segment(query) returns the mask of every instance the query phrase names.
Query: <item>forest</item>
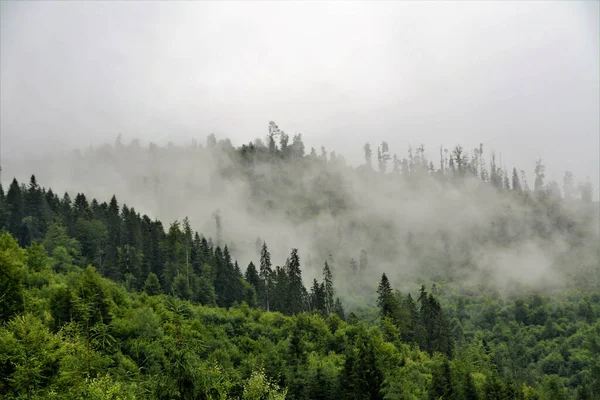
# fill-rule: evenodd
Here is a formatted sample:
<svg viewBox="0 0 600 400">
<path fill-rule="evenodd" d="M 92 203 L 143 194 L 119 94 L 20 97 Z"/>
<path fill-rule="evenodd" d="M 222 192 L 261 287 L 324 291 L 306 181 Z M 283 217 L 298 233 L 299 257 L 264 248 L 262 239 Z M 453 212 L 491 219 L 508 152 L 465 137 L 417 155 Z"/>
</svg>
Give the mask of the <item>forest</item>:
<svg viewBox="0 0 600 400">
<path fill-rule="evenodd" d="M 428 161 L 424 147 L 409 148 L 406 158 L 391 153 L 387 143 L 365 144 L 363 165 L 348 165 L 343 156 L 323 149 L 306 151 L 300 133 L 291 138 L 272 121 L 266 138 L 238 146 L 210 135 L 204 145 L 143 145 L 136 139 L 124 145 L 120 136 L 116 143 L 27 162 L 11 182 L 0 189 L 0 397 L 8 399 L 353 399 L 595 399 L 600 392 L 600 213 L 590 180 L 579 182 L 567 171 L 561 184 L 546 180 L 543 160 L 535 161 L 531 188 L 525 170 L 504 167 L 493 152 L 487 161 L 483 149 L 439 148 L 439 162 Z"/>
</svg>

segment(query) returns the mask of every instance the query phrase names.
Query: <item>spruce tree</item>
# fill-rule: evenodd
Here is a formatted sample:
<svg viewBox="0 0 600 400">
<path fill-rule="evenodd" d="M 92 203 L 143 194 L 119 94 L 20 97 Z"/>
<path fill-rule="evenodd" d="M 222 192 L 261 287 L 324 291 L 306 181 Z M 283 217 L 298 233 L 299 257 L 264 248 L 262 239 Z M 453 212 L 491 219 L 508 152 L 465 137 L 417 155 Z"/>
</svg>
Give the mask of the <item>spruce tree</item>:
<svg viewBox="0 0 600 400">
<path fill-rule="evenodd" d="M 315 311 L 319 311 L 325 313 L 325 293 L 323 285 L 318 283 L 319 282 L 314 278 L 311 290 L 310 299 L 311 310 Z"/>
<path fill-rule="evenodd" d="M 323 271 L 323 280 L 325 292 L 325 310 L 326 316 L 333 312 L 334 306 L 334 295 L 333 280 L 331 271 L 326 260 Z"/>
<path fill-rule="evenodd" d="M 22 194 L 21 188 L 16 178 L 12 181 L 6 196 L 6 200 L 7 208 L 9 213 L 7 226 L 9 231 L 19 243 L 22 247 L 28 245 L 28 236 L 22 222 L 25 216 L 24 209 L 23 195 Z"/>
<path fill-rule="evenodd" d="M 340 319 L 345 320 L 345 312 L 342 304 L 339 297 L 337 297 L 334 304 L 334 309 L 333 311 Z"/>
<path fill-rule="evenodd" d="M 286 270 L 288 277 L 288 304 L 287 311 L 291 314 L 295 314 L 304 310 L 305 306 L 306 289 L 303 284 L 302 280 L 298 250 L 294 248 L 291 253 L 289 261 Z"/>
<path fill-rule="evenodd" d="M 387 277 L 385 273 L 383 273 L 377 291 L 378 296 L 377 301 L 377 305 L 380 309 L 381 317 L 384 318 L 388 317 L 394 319 L 396 318 L 397 308 L 397 304 L 391 286 Z"/>
<path fill-rule="evenodd" d="M 157 295 L 162 293 L 162 291 L 159 280 L 156 274 L 152 273 L 150 273 L 147 278 L 144 285 L 144 291 L 149 295 Z"/>
<path fill-rule="evenodd" d="M 256 292 L 256 293 L 260 293 L 261 283 L 260 277 L 253 262 L 250 262 L 246 270 L 245 275 L 245 280 L 253 287 Z"/>
<path fill-rule="evenodd" d="M 512 190 L 518 193 L 522 193 L 522 189 L 518 173 L 517 172 L 516 168 L 513 168 L 512 181 Z"/>
<path fill-rule="evenodd" d="M 369 143 L 365 143 L 365 144 L 363 147 L 364 152 L 365 164 L 370 168 L 372 168 L 372 152 L 371 147 Z"/>
<path fill-rule="evenodd" d="M 428 397 L 430 400 L 447 399 L 453 399 L 454 393 L 452 382 L 452 377 L 448 360 L 444 359 L 441 365 L 433 371 L 432 378 L 431 386 L 429 390 Z"/>
<path fill-rule="evenodd" d="M 257 293 L 259 298 L 260 303 L 263 308 L 268 311 L 270 308 L 270 293 L 272 289 L 272 285 L 271 278 L 273 272 L 271 268 L 271 263 L 270 254 L 266 242 L 263 243 L 260 256 L 260 269 L 259 276 L 261 280 L 260 291 Z"/>
</svg>

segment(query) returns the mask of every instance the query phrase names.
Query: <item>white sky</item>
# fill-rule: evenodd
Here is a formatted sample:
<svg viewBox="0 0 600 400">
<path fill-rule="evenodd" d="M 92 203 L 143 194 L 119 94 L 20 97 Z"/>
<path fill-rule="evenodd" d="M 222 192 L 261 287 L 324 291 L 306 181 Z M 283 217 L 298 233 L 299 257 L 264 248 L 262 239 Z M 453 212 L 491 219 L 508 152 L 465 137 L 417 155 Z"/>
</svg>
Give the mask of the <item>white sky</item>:
<svg viewBox="0 0 600 400">
<path fill-rule="evenodd" d="M 539 1 L 387 2 L 190 2 L 46 1 L 0 2 L 0 125 L 3 158 L 62 148 L 80 147 L 112 140 L 119 134 L 160 143 L 206 137 L 211 131 L 237 145 L 267 134 L 268 120 L 273 120 L 290 135 L 301 131 L 308 146 L 321 146 L 345 155 L 350 162 L 361 162 L 363 142 L 388 140 L 391 151 L 404 158 L 409 144 L 424 143 L 437 166 L 439 145 L 451 147 L 459 143 L 470 149 L 480 142 L 502 154 L 504 164 L 526 170 L 531 177 L 536 158 L 542 157 L 547 164 L 549 177 L 562 181 L 563 170 L 571 169 L 578 179 L 591 178 L 598 194 L 600 140 L 600 54 L 599 1 Z"/>
</svg>

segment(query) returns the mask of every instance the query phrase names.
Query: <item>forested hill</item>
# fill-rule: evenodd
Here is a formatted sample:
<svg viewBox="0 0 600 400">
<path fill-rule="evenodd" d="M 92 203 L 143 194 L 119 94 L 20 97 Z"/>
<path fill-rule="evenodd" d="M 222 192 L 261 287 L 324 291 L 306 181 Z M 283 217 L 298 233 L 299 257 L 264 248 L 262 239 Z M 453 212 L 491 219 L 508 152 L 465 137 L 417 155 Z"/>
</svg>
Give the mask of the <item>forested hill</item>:
<svg viewBox="0 0 600 400">
<path fill-rule="evenodd" d="M 458 146 L 452 152 L 441 151 L 439 168 L 426 160 L 422 146 L 405 159 L 390 156 L 386 143 L 379 145 L 374 169 L 370 145 L 365 145 L 365 165 L 348 167 L 340 156 L 325 151 L 305 153 L 301 136 L 290 139 L 272 123 L 265 146 L 261 140 L 237 148 L 210 135 L 206 146 L 166 147 L 114 144 L 51 162 L 25 184 L 15 180 L 0 189 L 0 373 L 0 396 L 7 398 L 290 399 L 592 399 L 600 390 L 600 293 L 599 215 L 589 182 L 578 186 L 567 172 L 563 186 L 544 182 L 544 167 L 539 160 L 535 167 L 535 182 L 531 190 L 520 174 L 484 161 L 481 147 L 470 154 Z M 54 189 L 41 187 L 35 178 L 45 174 Z M 157 217 L 173 216 L 166 226 Z"/>
<path fill-rule="evenodd" d="M 422 145 L 415 149 L 390 149 L 386 143 L 364 146 L 365 163 L 358 166 L 348 165 L 336 151 L 306 149 L 300 134 L 289 136 L 271 121 L 267 137 L 238 147 L 211 134 L 204 145 L 194 142 L 189 145 L 143 146 L 136 139 L 125 145 L 119 137 L 114 144 L 69 153 L 5 161 L 4 176 L 11 173 L 25 183 L 34 175 L 54 190 L 61 200 L 66 190 L 74 200 L 78 193 L 84 193 L 91 204 L 93 197 L 102 202 L 116 196 L 120 213 L 123 204 L 133 205 L 140 212 L 165 222 L 182 221 L 187 216 L 192 226 L 222 248 L 227 245 L 230 253 L 243 267 L 258 260 L 262 243 L 267 241 L 275 264 L 283 264 L 293 248 L 298 248 L 303 258 L 303 270 L 307 285 L 315 277 L 320 277 L 324 259 L 340 279 L 341 291 L 360 295 L 360 288 L 347 286 L 356 281 L 354 274 L 369 265 L 369 294 L 383 271 L 403 289 L 412 290 L 412 282 L 449 282 L 469 286 L 484 284 L 504 293 L 525 286 L 526 290 L 563 287 L 576 281 L 578 286 L 599 289 L 597 241 L 600 237 L 600 206 L 593 199 L 593 188 L 589 181 L 579 181 L 567 170 L 561 183 L 546 180 L 544 162 L 532 160 L 529 166 L 505 167 L 495 155 L 481 146 L 475 149 L 439 149 L 439 154 L 430 161 Z"/>
</svg>

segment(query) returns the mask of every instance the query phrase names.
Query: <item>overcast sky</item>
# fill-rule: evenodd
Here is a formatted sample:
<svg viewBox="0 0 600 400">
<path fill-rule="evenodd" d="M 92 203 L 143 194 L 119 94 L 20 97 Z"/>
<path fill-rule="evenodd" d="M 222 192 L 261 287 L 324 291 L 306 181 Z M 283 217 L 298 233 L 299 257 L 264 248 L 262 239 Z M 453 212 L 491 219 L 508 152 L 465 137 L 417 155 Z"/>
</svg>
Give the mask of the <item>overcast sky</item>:
<svg viewBox="0 0 600 400">
<path fill-rule="evenodd" d="M 506 167 L 524 169 L 531 175 L 537 157 L 545 159 L 550 176 L 561 181 L 564 169 L 571 169 L 579 180 L 590 176 L 597 192 L 599 179 L 600 94 L 599 3 L 558 1 L 368 2 L 189 2 L 45 1 L 0 1 L 0 123 L 3 158 L 58 148 L 79 147 L 114 140 L 118 133 L 160 143 L 204 138 L 213 131 L 220 138 L 229 137 L 237 145 L 266 134 L 269 120 L 273 120 L 290 135 L 301 131 L 308 146 L 323 146 L 343 154 L 353 163 L 362 160 L 362 143 L 388 141 L 391 151 L 405 157 L 408 145 L 424 143 L 437 166 L 439 145 L 450 147 L 459 143 L 470 149 L 480 142 L 502 154 Z"/>
</svg>

